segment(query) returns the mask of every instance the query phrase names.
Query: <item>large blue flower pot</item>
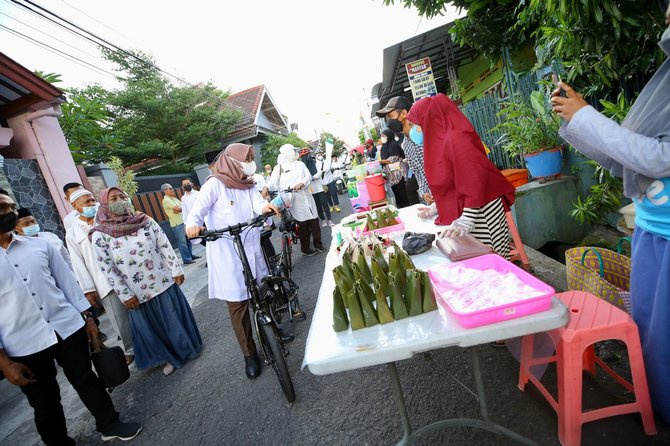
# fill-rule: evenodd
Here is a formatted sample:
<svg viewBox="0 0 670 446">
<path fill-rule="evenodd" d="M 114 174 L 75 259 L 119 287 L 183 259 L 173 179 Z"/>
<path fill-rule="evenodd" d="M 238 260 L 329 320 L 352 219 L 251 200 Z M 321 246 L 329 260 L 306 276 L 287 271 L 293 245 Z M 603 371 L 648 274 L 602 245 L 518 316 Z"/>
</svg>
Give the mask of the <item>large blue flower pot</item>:
<svg viewBox="0 0 670 446">
<path fill-rule="evenodd" d="M 560 174 L 562 167 L 562 153 L 560 148 L 557 148 L 532 154 L 523 155 L 528 169 L 530 171 L 530 175 L 534 178 L 550 177 Z"/>
</svg>

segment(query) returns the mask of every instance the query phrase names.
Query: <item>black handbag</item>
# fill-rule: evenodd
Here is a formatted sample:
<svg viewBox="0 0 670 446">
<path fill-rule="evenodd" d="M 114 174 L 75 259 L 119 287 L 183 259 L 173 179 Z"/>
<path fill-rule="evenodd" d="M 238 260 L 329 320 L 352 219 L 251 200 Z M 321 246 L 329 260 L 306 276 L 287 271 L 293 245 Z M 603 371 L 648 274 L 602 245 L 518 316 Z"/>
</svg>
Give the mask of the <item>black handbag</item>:
<svg viewBox="0 0 670 446">
<path fill-rule="evenodd" d="M 117 346 L 108 348 L 101 343 L 94 343 L 93 344 L 94 351 L 91 354 L 91 360 L 97 375 L 105 388 L 112 389 L 118 386 L 128 380 L 130 376 L 130 372 L 126 361 L 125 354 L 121 347 Z"/>
</svg>

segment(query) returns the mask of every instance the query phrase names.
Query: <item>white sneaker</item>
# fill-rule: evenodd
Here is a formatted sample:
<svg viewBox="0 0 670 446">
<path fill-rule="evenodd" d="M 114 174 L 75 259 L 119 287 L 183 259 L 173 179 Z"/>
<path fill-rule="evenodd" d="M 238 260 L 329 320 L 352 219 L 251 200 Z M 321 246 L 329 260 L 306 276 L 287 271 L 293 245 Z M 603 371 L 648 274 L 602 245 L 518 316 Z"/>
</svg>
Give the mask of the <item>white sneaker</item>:
<svg viewBox="0 0 670 446">
<path fill-rule="evenodd" d="M 331 221 L 333 220 L 328 220 L 328 226 L 332 227 L 336 225 Z"/>
<path fill-rule="evenodd" d="M 326 220 L 323 220 L 321 226 L 322 227 L 324 227 L 325 228 L 328 224 Z"/>
</svg>

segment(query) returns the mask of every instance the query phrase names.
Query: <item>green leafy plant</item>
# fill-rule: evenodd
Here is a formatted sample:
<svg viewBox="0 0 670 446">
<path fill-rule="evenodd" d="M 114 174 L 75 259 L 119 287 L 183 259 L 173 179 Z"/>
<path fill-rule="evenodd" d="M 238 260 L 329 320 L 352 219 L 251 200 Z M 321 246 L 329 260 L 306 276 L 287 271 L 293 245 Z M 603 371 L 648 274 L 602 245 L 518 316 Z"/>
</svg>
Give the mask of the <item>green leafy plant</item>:
<svg viewBox="0 0 670 446">
<path fill-rule="evenodd" d="M 510 100 L 501 103 L 503 109 L 496 115 L 503 121 L 490 131 L 501 131 L 502 135 L 497 142 L 501 144 L 502 148 L 512 156 L 518 156 L 545 151 L 557 147 L 560 143 L 558 132 L 560 122 L 558 118 L 550 109 L 544 91 L 533 91 L 528 100 L 517 94 Z"/>
<path fill-rule="evenodd" d="M 590 160 L 585 163 L 594 167 L 594 178 L 597 183 L 590 187 L 589 195 L 583 200 L 580 196 L 573 204 L 574 209 L 569 214 L 580 224 L 603 222 L 610 213 L 618 211 L 621 206 L 621 198 L 623 194 L 623 179 L 614 176 L 606 169 L 594 161 Z M 604 100 L 599 101 L 603 107 L 603 114 L 620 123 L 624 120 L 633 103 L 626 100 L 623 94 L 619 94 L 616 103 Z"/>
<path fill-rule="evenodd" d="M 119 186 L 129 197 L 133 197 L 137 192 L 139 188 L 138 184 L 135 180 L 135 172 L 124 167 L 122 161 L 119 157 L 113 156 L 108 160 L 107 164 L 115 173 L 119 180 Z"/>
</svg>

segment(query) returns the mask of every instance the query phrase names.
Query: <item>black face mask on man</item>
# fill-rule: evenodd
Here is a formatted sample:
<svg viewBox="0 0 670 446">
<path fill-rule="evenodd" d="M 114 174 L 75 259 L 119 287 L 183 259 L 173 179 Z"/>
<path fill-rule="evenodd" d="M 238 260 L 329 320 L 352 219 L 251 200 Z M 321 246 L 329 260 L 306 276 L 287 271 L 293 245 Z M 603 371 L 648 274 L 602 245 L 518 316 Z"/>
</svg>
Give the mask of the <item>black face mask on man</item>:
<svg viewBox="0 0 670 446">
<path fill-rule="evenodd" d="M 184 184 L 183 189 L 187 192 L 191 192 L 193 186 L 189 184 L 185 185 Z"/>
<path fill-rule="evenodd" d="M 8 233 L 13 231 L 16 225 L 18 217 L 16 211 L 12 211 L 8 213 L 0 216 L 0 233 Z"/>
</svg>

